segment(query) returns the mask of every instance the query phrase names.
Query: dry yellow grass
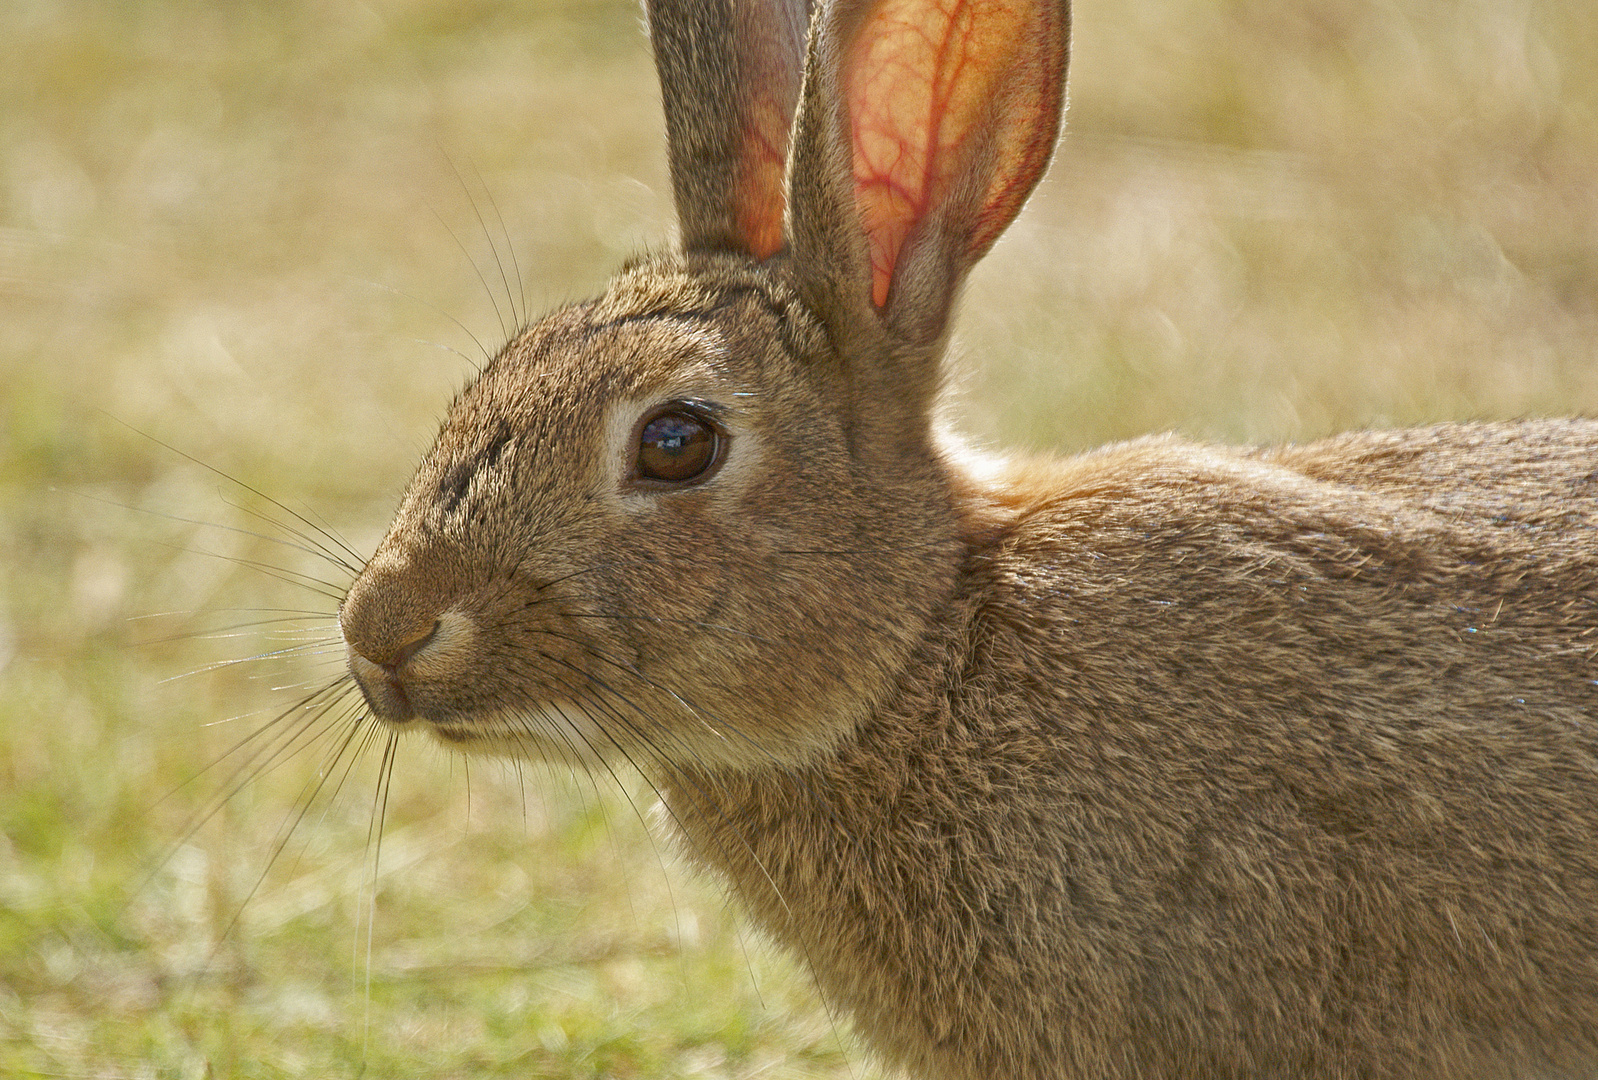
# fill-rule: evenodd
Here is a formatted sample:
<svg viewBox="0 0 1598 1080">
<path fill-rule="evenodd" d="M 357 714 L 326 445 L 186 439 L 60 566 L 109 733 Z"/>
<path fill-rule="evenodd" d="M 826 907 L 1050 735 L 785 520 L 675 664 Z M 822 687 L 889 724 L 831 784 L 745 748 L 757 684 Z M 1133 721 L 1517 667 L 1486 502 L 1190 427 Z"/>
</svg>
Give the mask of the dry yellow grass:
<svg viewBox="0 0 1598 1080">
<path fill-rule="evenodd" d="M 184 635 L 265 618 L 244 608 L 333 608 L 333 601 L 217 555 L 327 576 L 316 560 L 197 520 L 255 530 L 261 501 L 130 428 L 171 444 L 334 526 L 368 551 L 446 399 L 514 319 L 598 288 L 609 268 L 671 233 L 658 101 L 630 1 L 90 4 L 20 0 L 0 8 L 0 949 L 0 1073 L 81 1076 L 378 1075 L 863 1076 L 795 972 L 738 933 L 736 916 L 656 851 L 625 797 L 539 770 L 498 775 L 407 744 L 396 768 L 371 915 L 373 755 L 298 827 L 281 858 L 272 850 L 318 766 L 311 752 L 253 779 L 202 829 L 188 823 L 229 789 L 227 767 L 178 784 L 338 666 L 337 649 L 208 671 L 207 665 L 303 642 L 251 625 L 220 641 Z M 1089 0 L 1078 6 L 1070 130 L 1050 180 L 972 281 L 958 335 L 964 425 L 992 444 L 1067 449 L 1159 429 L 1253 441 L 1304 438 L 1351 426 L 1598 410 L 1598 15 L 1590 0 Z"/>
</svg>

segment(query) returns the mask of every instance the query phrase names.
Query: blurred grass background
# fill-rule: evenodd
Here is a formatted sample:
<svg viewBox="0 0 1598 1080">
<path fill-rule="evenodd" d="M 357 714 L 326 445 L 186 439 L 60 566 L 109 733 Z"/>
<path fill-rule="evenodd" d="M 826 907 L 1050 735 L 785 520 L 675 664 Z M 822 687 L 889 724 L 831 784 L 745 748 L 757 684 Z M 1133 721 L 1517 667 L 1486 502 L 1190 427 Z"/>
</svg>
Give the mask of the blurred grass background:
<svg viewBox="0 0 1598 1080">
<path fill-rule="evenodd" d="M 245 2 L 12 0 L 0 7 L 0 1074 L 55 1077 L 356 1076 L 871 1076 L 789 964 L 746 934 L 715 888 L 681 871 L 638 822 L 647 791 L 454 762 L 419 743 L 403 745 L 389 800 L 373 914 L 370 828 L 377 754 L 299 824 L 281 857 L 272 852 L 317 773 L 318 755 L 301 755 L 254 779 L 198 829 L 192 821 L 230 789 L 226 767 L 189 779 L 339 665 L 322 617 L 306 636 L 240 625 L 266 607 L 332 611 L 333 602 L 229 558 L 329 577 L 313 559 L 202 522 L 253 530 L 266 503 L 153 440 L 165 442 L 334 527 L 368 552 L 449 396 L 513 317 L 491 245 L 498 245 L 518 311 L 593 293 L 622 258 L 667 239 L 672 226 L 654 78 L 631 0 Z M 1585 0 L 1085 0 L 1077 5 L 1070 131 L 1050 178 L 971 283 L 957 341 L 963 426 L 991 445 L 1063 450 L 1173 427 L 1201 438 L 1266 441 L 1432 419 L 1598 411 L 1598 7 Z M 226 663 L 275 649 L 277 662 Z"/>
</svg>

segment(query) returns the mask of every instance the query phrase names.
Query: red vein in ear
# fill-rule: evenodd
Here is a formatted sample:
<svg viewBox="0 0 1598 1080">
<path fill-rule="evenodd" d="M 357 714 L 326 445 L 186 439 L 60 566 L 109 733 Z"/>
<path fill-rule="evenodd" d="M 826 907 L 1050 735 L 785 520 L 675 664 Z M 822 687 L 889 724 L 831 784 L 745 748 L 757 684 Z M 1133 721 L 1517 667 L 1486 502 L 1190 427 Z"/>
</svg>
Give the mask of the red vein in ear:
<svg viewBox="0 0 1598 1080">
<path fill-rule="evenodd" d="M 989 247 L 1020 206 L 1047 162 L 1056 128 L 1063 61 L 1054 5 L 1044 0 L 879 0 L 861 23 L 847 50 L 842 82 L 850 118 L 857 205 L 868 236 L 872 269 L 872 300 L 879 307 L 885 305 L 904 241 L 919 224 L 955 203 L 953 225 L 962 231 L 966 256 L 973 260 Z"/>
</svg>

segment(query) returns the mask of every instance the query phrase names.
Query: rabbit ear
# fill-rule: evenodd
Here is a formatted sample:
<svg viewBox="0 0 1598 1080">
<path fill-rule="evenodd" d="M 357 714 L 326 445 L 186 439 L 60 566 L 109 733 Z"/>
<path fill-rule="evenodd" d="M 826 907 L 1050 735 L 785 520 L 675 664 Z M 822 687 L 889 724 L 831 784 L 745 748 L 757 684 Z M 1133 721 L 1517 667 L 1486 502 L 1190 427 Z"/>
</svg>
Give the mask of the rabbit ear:
<svg viewBox="0 0 1598 1080">
<path fill-rule="evenodd" d="M 893 338 L 927 346 L 941 340 L 955 293 L 968 270 L 992 245 L 1045 171 L 1060 129 L 1069 41 L 1069 0 L 839 0 L 818 19 L 797 127 L 790 183 L 793 246 L 802 277 L 864 297 Z M 840 294 L 829 302 L 859 306 Z"/>
<path fill-rule="evenodd" d="M 783 248 L 784 171 L 792 122 L 799 93 L 810 0 L 649 0 L 647 7 L 650 34 L 662 89 L 672 180 L 685 249 L 733 249 L 765 259 Z"/>
</svg>

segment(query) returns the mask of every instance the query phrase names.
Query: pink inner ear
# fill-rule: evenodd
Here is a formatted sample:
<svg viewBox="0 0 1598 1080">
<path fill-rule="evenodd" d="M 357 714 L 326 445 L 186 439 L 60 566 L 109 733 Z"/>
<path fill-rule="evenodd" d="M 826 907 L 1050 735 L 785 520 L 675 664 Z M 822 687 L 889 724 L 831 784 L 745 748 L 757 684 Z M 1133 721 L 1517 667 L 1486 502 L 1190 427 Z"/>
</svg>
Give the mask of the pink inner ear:
<svg viewBox="0 0 1598 1080">
<path fill-rule="evenodd" d="M 737 166 L 732 195 L 733 226 L 739 240 L 753 256 L 765 260 L 782 248 L 786 198 L 784 176 L 791 130 L 801 83 L 807 11 L 803 0 L 733 0 L 737 62 L 736 91 L 740 123 Z"/>
<path fill-rule="evenodd" d="M 780 249 L 783 243 L 783 221 L 785 205 L 784 175 L 792 102 L 779 101 L 776 95 L 768 93 L 752 94 L 745 104 L 745 124 L 736 187 L 735 228 L 755 258 L 764 260 Z"/>
<path fill-rule="evenodd" d="M 1042 171 L 1052 148 L 1064 58 L 1050 0 L 877 0 L 848 49 L 842 81 L 849 107 L 857 204 L 870 242 L 873 304 L 884 307 L 905 239 L 915 226 L 942 208 L 957 186 L 979 188 L 983 195 L 966 210 L 971 219 L 952 222 L 964 232 L 967 259 L 978 257 L 996 239 Z"/>
</svg>

